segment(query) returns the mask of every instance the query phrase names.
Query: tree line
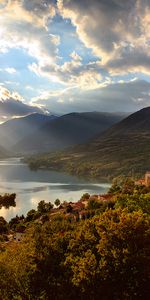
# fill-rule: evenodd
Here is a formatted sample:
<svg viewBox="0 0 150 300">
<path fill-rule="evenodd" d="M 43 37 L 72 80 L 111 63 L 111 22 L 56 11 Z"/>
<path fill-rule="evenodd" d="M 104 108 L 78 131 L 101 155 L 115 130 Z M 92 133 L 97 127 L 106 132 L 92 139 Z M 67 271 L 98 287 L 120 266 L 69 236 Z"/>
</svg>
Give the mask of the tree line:
<svg viewBox="0 0 150 300">
<path fill-rule="evenodd" d="M 42 223 L 37 222 L 38 219 L 31 218 L 27 223 L 25 238 L 19 243 L 8 244 L 1 252 L 0 257 L 0 299 L 40 299 L 46 300 L 53 299 L 73 299 L 106 300 L 149 299 L 150 289 L 149 285 L 150 275 L 150 189 L 143 186 L 136 187 L 133 181 L 128 179 L 114 182 L 109 192 L 113 196 L 113 205 L 107 205 L 103 200 L 103 207 L 98 205 L 98 200 L 93 199 L 88 209 L 91 213 L 87 219 L 76 222 L 72 222 L 66 218 L 64 214 L 56 214 L 53 218 L 49 218 L 51 208 L 42 201 L 38 206 L 38 212 L 43 216 L 47 216 Z"/>
</svg>

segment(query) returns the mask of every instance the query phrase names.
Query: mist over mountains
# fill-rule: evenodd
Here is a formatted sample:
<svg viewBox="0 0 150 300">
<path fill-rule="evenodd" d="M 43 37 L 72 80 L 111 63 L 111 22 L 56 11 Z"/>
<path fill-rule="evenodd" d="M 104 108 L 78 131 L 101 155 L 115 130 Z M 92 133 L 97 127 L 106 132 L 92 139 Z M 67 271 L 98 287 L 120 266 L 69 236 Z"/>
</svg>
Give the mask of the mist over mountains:
<svg viewBox="0 0 150 300">
<path fill-rule="evenodd" d="M 122 119 L 123 119 L 124 115 L 120 113 L 120 114 L 93 112 L 89 112 L 87 113 L 72 113 L 64 115 L 59 117 L 54 115 L 44 115 L 36 113 L 29 115 L 28 116 L 10 120 L 0 125 L 0 136 L 1 144 L 5 149 L 9 149 L 14 155 L 22 154 L 20 155 L 38 153 L 57 150 L 61 150 L 71 146 L 86 142 L 90 139 L 93 138 Z"/>
<path fill-rule="evenodd" d="M 0 151 L 1 157 L 8 155 L 33 156 L 29 162 L 33 167 L 42 167 L 71 172 L 73 174 L 98 178 L 103 177 L 113 177 L 122 174 L 141 174 L 149 168 L 150 164 L 150 107 L 147 107 L 126 117 L 121 114 L 104 113 L 100 112 L 71 113 L 62 116 L 33 114 L 26 117 L 8 121 L 0 125 L 0 137 L 2 142 Z"/>
<path fill-rule="evenodd" d="M 141 175 L 150 168 L 150 106 L 132 114 L 118 123 L 113 125 L 108 129 L 100 134 L 95 138 L 84 144 L 78 145 L 71 149 L 52 156 L 50 154 L 46 156 L 40 157 L 40 161 L 36 156 L 34 162 L 38 167 L 43 166 L 53 168 L 68 171 L 74 174 L 98 178 L 105 177 L 112 178 L 121 174 L 132 175 Z"/>
<path fill-rule="evenodd" d="M 51 115 L 46 115 L 37 113 L 33 113 L 24 117 L 16 118 L 9 120 L 4 123 L 3 122 L 0 126 L 0 139 L 2 142 L 4 147 L 7 149 L 7 148 L 12 149 L 13 146 L 22 139 L 31 134 L 36 130 L 48 122 L 58 117 Z"/>
</svg>

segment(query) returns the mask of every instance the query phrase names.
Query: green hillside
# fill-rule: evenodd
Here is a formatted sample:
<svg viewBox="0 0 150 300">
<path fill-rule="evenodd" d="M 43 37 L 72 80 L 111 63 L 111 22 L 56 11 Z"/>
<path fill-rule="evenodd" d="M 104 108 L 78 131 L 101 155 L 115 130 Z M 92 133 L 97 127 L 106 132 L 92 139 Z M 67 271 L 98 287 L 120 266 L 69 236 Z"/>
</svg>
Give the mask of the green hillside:
<svg viewBox="0 0 150 300">
<path fill-rule="evenodd" d="M 0 159 L 6 158 L 7 157 L 11 155 L 10 151 L 5 149 L 4 147 L 0 145 Z"/>
<path fill-rule="evenodd" d="M 14 152 L 18 153 L 18 152 L 26 154 L 39 153 L 62 150 L 76 145 L 81 143 L 85 143 L 92 138 L 94 138 L 101 132 L 102 132 L 121 120 L 126 116 L 122 114 L 95 112 L 85 112 L 83 113 L 70 113 L 62 116 L 53 120 L 51 120 L 44 125 L 39 128 L 24 138 L 24 136 L 13 148 Z"/>
<path fill-rule="evenodd" d="M 147 170 L 150 169 L 150 107 L 147 107 L 131 115 L 117 124 L 113 126 L 95 139 L 88 143 L 83 145 L 77 146 L 67 151 L 55 154 L 56 155 L 48 154 L 32 158 L 28 160 L 31 167 L 43 167 L 60 170 L 64 170 L 78 175 L 96 178 L 106 178 L 110 179 L 121 174 L 130 174 L 140 176 Z"/>
</svg>

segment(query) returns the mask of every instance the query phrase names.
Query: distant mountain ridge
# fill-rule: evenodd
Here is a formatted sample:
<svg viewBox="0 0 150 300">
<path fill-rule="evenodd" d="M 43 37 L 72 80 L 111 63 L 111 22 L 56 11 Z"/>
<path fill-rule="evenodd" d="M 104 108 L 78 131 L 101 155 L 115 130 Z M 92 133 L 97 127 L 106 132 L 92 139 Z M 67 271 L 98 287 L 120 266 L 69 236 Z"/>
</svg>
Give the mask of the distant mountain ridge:
<svg viewBox="0 0 150 300">
<path fill-rule="evenodd" d="M 56 116 L 52 115 L 47 115 L 36 113 L 34 113 L 23 117 L 11 119 L 2 124 L 0 124 L 0 139 L 1 143 L 0 144 L 4 146 L 7 149 L 12 150 L 12 147 L 23 138 L 24 138 L 48 122 L 56 118 Z"/>
<path fill-rule="evenodd" d="M 25 137 L 24 137 L 14 145 L 13 150 L 14 152 L 18 152 L 27 154 L 51 151 L 57 151 L 68 147 L 87 142 L 89 139 L 93 138 L 100 133 L 113 125 L 123 119 L 123 115 L 115 114 L 111 113 L 91 112 L 87 112 L 83 113 L 72 113 L 61 116 L 58 118 L 51 120 L 42 126 L 40 126 L 37 130 Z"/>
<path fill-rule="evenodd" d="M 2 159 L 6 157 L 8 157 L 12 154 L 10 152 L 6 150 L 3 146 L 0 146 L 0 159 Z"/>
<path fill-rule="evenodd" d="M 132 114 L 123 120 L 113 126 L 86 144 L 77 146 L 67 151 L 52 156 L 51 154 L 39 158 L 35 158 L 33 162 L 34 165 L 40 167 L 41 165 L 49 168 L 63 170 L 68 171 L 74 174 L 98 178 L 112 178 L 119 175 L 132 175 L 141 176 L 145 171 L 150 170 L 150 106 Z"/>
<path fill-rule="evenodd" d="M 106 133 L 113 136 L 125 134 L 129 134 L 135 132 L 148 132 L 150 129 L 150 107 L 146 107 L 136 112 L 131 114 L 126 118 L 122 120 L 119 124 L 116 124 L 110 128 Z"/>
</svg>

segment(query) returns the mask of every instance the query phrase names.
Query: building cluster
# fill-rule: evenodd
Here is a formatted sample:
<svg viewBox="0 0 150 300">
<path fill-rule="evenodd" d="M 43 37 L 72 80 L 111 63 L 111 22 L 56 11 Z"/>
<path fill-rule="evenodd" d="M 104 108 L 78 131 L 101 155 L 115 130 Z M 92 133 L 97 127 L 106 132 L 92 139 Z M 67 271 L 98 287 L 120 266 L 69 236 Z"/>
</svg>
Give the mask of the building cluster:
<svg viewBox="0 0 150 300">
<path fill-rule="evenodd" d="M 11 242 L 13 241 L 20 242 L 22 239 L 24 235 L 26 227 L 25 229 L 25 226 L 20 225 L 15 231 L 11 230 L 10 230 L 8 235 L 7 236 L 7 242 Z"/>
<path fill-rule="evenodd" d="M 96 201 L 96 203 L 100 203 L 102 204 L 105 202 L 111 201 L 113 199 L 113 195 L 109 194 L 95 195 L 90 196 L 87 192 L 87 194 L 83 195 L 81 199 L 79 201 L 75 202 L 63 202 L 59 207 L 55 207 L 50 210 L 49 214 L 43 214 L 38 218 L 34 220 L 34 222 L 42 225 L 45 221 L 51 221 L 52 219 L 60 216 L 70 221 L 71 222 L 76 222 L 82 220 L 88 219 L 89 218 L 94 214 L 94 210 L 89 209 L 89 202 L 92 201 Z M 12 231 L 10 229 L 9 234 L 7 234 L 7 242 L 16 241 L 16 242 L 20 242 L 24 236 L 26 227 L 26 219 L 25 218 L 19 220 L 19 224 L 17 225 L 16 229 Z"/>
<path fill-rule="evenodd" d="M 87 219 L 91 216 L 91 212 L 89 206 L 89 202 L 93 200 L 97 202 L 98 203 L 102 203 L 107 202 L 113 200 L 113 195 L 109 194 L 95 195 L 88 196 L 88 194 L 86 194 L 84 198 L 84 196 L 77 202 L 64 202 L 60 207 L 58 213 L 58 208 L 56 212 L 57 216 L 60 211 L 61 216 L 63 214 L 66 219 L 70 219 L 71 221 L 75 221 Z M 52 213 L 51 216 L 52 218 Z"/>
<path fill-rule="evenodd" d="M 112 201 L 114 196 L 111 194 L 91 195 L 91 197 L 88 193 L 84 195 L 83 195 L 79 201 L 75 202 L 65 202 L 61 204 L 58 208 L 55 207 L 51 209 L 49 215 L 43 215 L 34 221 L 35 222 L 41 224 L 42 224 L 47 220 L 51 221 L 54 217 L 62 216 L 66 219 L 70 220 L 70 222 L 76 222 L 90 217 L 92 212 L 89 208 L 89 202 L 92 200 L 98 201 L 96 202 L 101 203 Z M 15 231 L 10 231 L 8 235 L 7 236 L 7 240 L 10 241 L 14 241 L 18 242 L 21 241 L 25 233 L 25 229 L 26 227 L 21 225 L 22 221 L 20 219 L 20 224 Z M 144 177 L 136 181 L 135 180 L 135 185 L 139 186 L 140 185 L 147 186 L 145 187 L 150 187 L 150 171 L 147 171 L 144 176 Z"/>
<path fill-rule="evenodd" d="M 149 187 L 150 185 L 150 171 L 147 171 L 144 176 L 144 178 L 142 178 L 136 181 L 135 182 L 136 185 L 143 185 L 147 187 Z"/>
</svg>

